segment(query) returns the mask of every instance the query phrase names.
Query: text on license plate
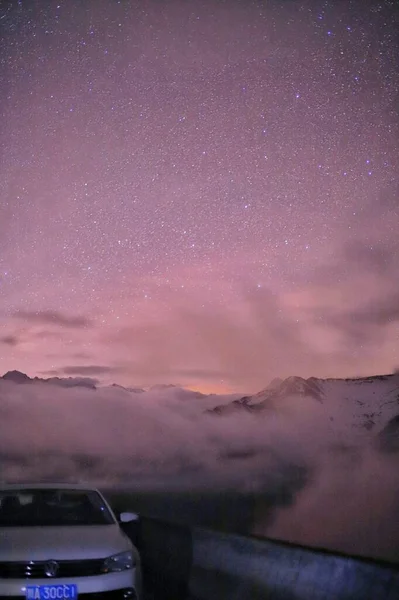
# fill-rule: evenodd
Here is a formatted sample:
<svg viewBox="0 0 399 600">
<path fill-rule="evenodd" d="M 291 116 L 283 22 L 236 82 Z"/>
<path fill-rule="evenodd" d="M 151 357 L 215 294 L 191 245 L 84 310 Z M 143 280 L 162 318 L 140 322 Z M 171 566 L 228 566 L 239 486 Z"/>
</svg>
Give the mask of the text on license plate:
<svg viewBox="0 0 399 600">
<path fill-rule="evenodd" d="M 68 584 L 66 585 L 52 585 L 30 586 L 26 586 L 26 600 L 76 600 L 78 596 L 77 586 Z"/>
</svg>

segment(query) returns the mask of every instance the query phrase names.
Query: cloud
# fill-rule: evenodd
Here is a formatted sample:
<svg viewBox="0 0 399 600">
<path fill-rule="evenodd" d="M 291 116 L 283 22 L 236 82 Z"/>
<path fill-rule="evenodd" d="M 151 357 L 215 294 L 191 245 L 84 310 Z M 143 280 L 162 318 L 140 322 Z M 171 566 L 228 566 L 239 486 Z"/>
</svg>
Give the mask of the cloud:
<svg viewBox="0 0 399 600">
<path fill-rule="evenodd" d="M 322 351 L 329 353 L 330 364 L 336 364 L 336 375 L 342 376 L 366 374 L 370 372 L 388 372 L 393 366 L 391 358 L 395 348 L 396 326 L 399 316 L 399 283 L 395 258 L 395 244 L 358 238 L 344 244 L 331 256 L 306 273 L 302 273 L 298 286 L 298 291 L 291 294 L 290 308 L 298 309 L 298 317 L 306 328 L 309 339 L 319 345 Z M 324 371 L 317 371 L 319 364 L 316 358 L 314 372 L 326 377 Z"/>
<path fill-rule="evenodd" d="M 239 257 L 242 263 L 232 271 L 228 264 L 212 262 L 212 270 L 203 265 L 169 274 L 167 283 L 159 276 L 140 277 L 135 285 L 133 295 L 126 298 L 126 306 L 121 312 L 97 321 L 47 311 L 43 313 L 19 312 L 19 318 L 6 321 L 4 333 L 18 338 L 19 342 L 12 355 L 5 356 L 5 370 L 19 368 L 32 375 L 50 369 L 63 373 L 64 364 L 74 369 L 79 365 L 106 367 L 98 377 L 105 383 L 117 382 L 129 386 L 143 386 L 180 381 L 182 385 L 208 391 L 256 392 L 274 378 L 292 375 L 329 377 L 358 375 L 391 370 L 394 350 L 399 285 L 393 260 L 385 243 L 354 239 L 316 261 L 310 259 L 307 272 L 302 271 L 283 285 L 271 276 L 269 289 L 260 286 L 254 272 L 248 273 L 247 264 L 256 271 L 251 255 Z M 145 300 L 138 293 L 139 288 L 147 291 Z M 128 306 L 135 306 L 133 315 Z"/>
<path fill-rule="evenodd" d="M 374 209 L 374 213 L 377 217 L 381 217 L 381 213 L 387 214 L 397 220 L 397 215 L 399 192 L 399 183 L 396 177 L 383 187 L 378 197 L 378 202 L 371 200 L 370 210 Z"/>
<path fill-rule="evenodd" d="M 388 284 L 395 283 L 399 286 L 396 276 L 396 265 L 394 257 L 398 250 L 397 243 L 390 241 L 386 243 L 379 241 L 369 241 L 359 238 L 343 243 L 341 247 L 338 247 L 332 258 L 326 259 L 323 264 L 319 264 L 309 272 L 302 274 L 301 284 L 305 286 L 310 282 L 311 286 L 335 286 L 349 283 L 353 285 L 360 280 L 367 280 L 372 276 L 377 276 L 383 287 Z"/>
<path fill-rule="evenodd" d="M 77 360 L 81 360 L 90 359 L 91 357 L 90 353 L 81 351 L 80 351 L 72 354 L 71 358 L 73 358 Z"/>
<path fill-rule="evenodd" d="M 58 311 L 52 311 L 48 310 L 42 311 L 32 311 L 20 310 L 15 312 L 13 317 L 23 321 L 45 325 L 51 325 L 68 328 L 88 328 L 91 324 L 90 319 L 82 316 L 72 316 L 66 315 Z"/>
<path fill-rule="evenodd" d="M 366 243 L 360 240 L 354 240 L 344 244 L 341 260 L 341 262 L 349 262 L 352 267 L 356 269 L 361 269 L 367 271 L 373 271 L 379 273 L 389 273 L 391 269 L 395 266 L 394 255 L 392 244 L 384 245 L 383 243 L 375 244 Z M 342 263 L 341 265 L 341 273 L 342 271 Z"/>
<path fill-rule="evenodd" d="M 359 309 L 348 314 L 346 318 L 356 324 L 363 326 L 384 326 L 399 321 L 399 291 L 387 297 L 379 298 L 373 302 L 368 303 L 364 306 L 359 307 Z"/>
<path fill-rule="evenodd" d="M 57 371 L 62 374 L 71 376 L 78 375 L 85 375 L 89 376 L 94 375 L 102 375 L 106 374 L 115 373 L 118 371 L 118 368 L 114 367 L 99 365 L 83 365 L 81 366 L 78 365 L 74 366 L 67 366 L 62 368 Z"/>
<path fill-rule="evenodd" d="M 47 339 L 51 340 L 51 339 L 55 340 L 60 339 L 60 331 L 58 330 L 50 330 L 46 330 L 34 331 L 26 332 L 30 338 L 40 340 L 47 340 Z"/>
<path fill-rule="evenodd" d="M 369 448 L 362 448 L 347 455 L 326 453 L 320 456 L 317 471 L 308 481 L 308 485 L 302 489 L 296 497 L 296 502 L 287 509 L 283 508 L 274 512 L 272 521 L 262 518 L 262 502 L 258 503 L 256 514 L 259 519 L 252 532 L 257 535 L 264 535 L 297 543 L 318 547 L 338 550 L 343 552 L 390 560 L 397 562 L 399 558 L 398 546 L 399 534 L 399 510 L 397 499 L 399 492 L 398 457 L 388 458 L 380 456 Z"/>
<path fill-rule="evenodd" d="M 128 354 L 130 362 L 124 361 L 124 367 L 133 379 L 140 376 L 143 381 L 157 377 L 158 381 L 174 381 L 179 378 L 185 384 L 194 377 L 198 380 L 208 381 L 211 376 L 215 377 L 215 383 L 225 379 L 233 390 L 249 391 L 248 386 L 255 391 L 266 385 L 278 372 L 282 377 L 295 373 L 314 370 L 315 361 L 320 366 L 324 360 L 316 352 L 312 353 L 306 343 L 299 325 L 282 304 L 278 296 L 265 289 L 240 295 L 238 304 L 231 304 L 225 307 L 199 307 L 193 302 L 190 307 L 175 304 L 175 312 L 169 311 L 169 318 L 162 323 L 149 323 L 121 328 L 104 339 L 105 343 L 113 346 L 121 361 Z"/>
<path fill-rule="evenodd" d="M 191 499 L 194 492 L 249 492 L 254 503 L 250 532 L 343 550 L 391 557 L 397 551 L 399 475 L 397 457 L 381 457 L 366 443 L 352 439 L 350 427 L 348 437 L 343 438 L 331 424 L 324 404 L 299 398 L 293 410 L 253 415 L 243 412 L 218 419 L 204 412 L 205 408 L 230 401 L 227 397 L 202 398 L 188 392 L 182 402 L 181 390 L 170 387 L 136 395 L 119 388 L 88 389 L 59 387 L 55 394 L 53 384 L 37 382 L 22 386 L 0 380 L 0 466 L 2 479 L 57 480 L 83 479 L 101 486 L 123 487 L 135 491 L 189 491 Z M 342 414 L 342 419 L 350 418 L 350 412 Z M 345 431 L 345 420 L 338 430 Z"/>
<path fill-rule="evenodd" d="M 47 477 L 75 479 L 83 474 L 87 479 L 142 488 L 157 486 L 234 488 L 244 486 L 274 489 L 277 498 L 284 478 L 284 486 L 291 490 L 289 477 L 284 475 L 290 464 L 306 469 L 306 456 L 293 440 L 284 449 L 282 425 L 273 424 L 273 432 L 264 421 L 257 422 L 245 415 L 224 420 L 205 414 L 206 400 L 186 391 L 184 403 L 179 389 L 171 388 L 146 392 L 138 396 L 118 388 L 100 388 L 96 390 L 58 387 L 55 395 L 52 384 L 36 382 L 24 386 L 0 381 L 1 396 L 0 447 L 2 477 L 21 477 L 32 479 Z M 239 456 L 244 457 L 239 468 L 230 457 Z M 227 402 L 231 398 L 212 398 L 212 404 Z M 269 450 L 274 442 L 281 450 Z M 288 427 L 294 434 L 296 427 L 292 425 Z M 297 487 L 296 481 L 292 493 Z"/>
<path fill-rule="evenodd" d="M 14 347 L 18 345 L 19 341 L 17 337 L 18 336 L 10 335 L 5 335 L 7 336 L 0 337 L 0 343 L 2 343 L 9 346 Z"/>
<path fill-rule="evenodd" d="M 320 315 L 324 326 L 332 328 L 335 332 L 339 332 L 342 337 L 342 343 L 349 349 L 360 348 L 363 346 L 368 346 L 370 351 L 378 345 L 382 345 L 389 335 L 389 331 L 388 327 L 399 321 L 399 291 L 390 293 L 387 291 L 386 296 L 379 296 L 362 302 L 360 298 L 355 306 L 344 307 L 339 310 L 334 308 L 320 310 Z"/>
<path fill-rule="evenodd" d="M 365 375 L 376 371 L 387 372 L 386 358 L 390 353 L 391 329 L 383 327 L 393 323 L 398 311 L 398 296 L 390 279 L 377 286 L 380 275 L 374 273 L 369 283 L 362 275 L 364 289 L 360 295 L 354 293 L 350 280 L 337 283 L 334 278 L 321 284 L 295 288 L 278 294 L 264 288 L 258 288 L 249 282 L 242 283 L 233 297 L 227 298 L 223 306 L 200 305 L 197 299 L 184 298 L 180 304 L 174 298 L 170 301 L 167 319 L 154 321 L 148 320 L 139 325 L 130 325 L 108 333 L 102 342 L 112 349 L 127 378 L 134 382 L 139 379 L 142 385 L 156 381 L 172 382 L 179 380 L 185 385 L 224 385 L 231 391 L 254 392 L 264 387 L 276 376 L 285 377 L 295 374 L 305 377 L 316 376 L 327 377 Z M 363 250 L 357 245 L 356 252 L 363 255 Z M 365 251 L 365 266 L 369 260 Z M 374 349 L 379 345 L 378 357 Z M 364 370 L 359 372 L 359 362 Z M 349 253 L 354 254 L 354 246 Z"/>
</svg>

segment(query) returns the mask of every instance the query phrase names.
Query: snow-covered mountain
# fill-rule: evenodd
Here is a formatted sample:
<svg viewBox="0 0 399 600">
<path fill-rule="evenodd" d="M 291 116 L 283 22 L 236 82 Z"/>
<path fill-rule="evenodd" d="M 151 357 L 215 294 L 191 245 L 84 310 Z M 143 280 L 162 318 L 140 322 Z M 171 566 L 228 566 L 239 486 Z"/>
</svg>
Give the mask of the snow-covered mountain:
<svg viewBox="0 0 399 600">
<path fill-rule="evenodd" d="M 107 386 L 102 386 L 102 388 L 101 389 L 118 390 L 129 392 L 136 394 L 140 394 L 145 392 L 146 391 L 144 388 L 134 387 L 125 387 L 115 383 L 112 384 Z"/>
<path fill-rule="evenodd" d="M 270 412 L 288 414 L 294 412 L 316 411 L 330 421 L 332 426 L 338 434 L 350 431 L 354 434 L 365 435 L 369 432 L 376 434 L 380 433 L 399 413 L 399 374 L 348 379 L 327 379 L 290 377 L 282 381 L 274 381 L 267 388 L 252 396 L 245 396 L 226 405 L 218 405 L 206 412 L 221 416 L 242 412 L 268 416 Z M 386 432 L 385 437 L 391 435 L 390 429 Z M 399 425 L 393 420 L 397 430 Z"/>
<path fill-rule="evenodd" d="M 55 385 L 66 388 L 86 388 L 96 391 L 134 395 L 137 399 L 146 394 L 156 395 L 158 401 L 168 407 L 172 401 L 175 411 L 183 410 L 183 401 L 185 411 L 192 407 L 193 415 L 204 411 L 209 415 L 224 417 L 230 415 L 251 414 L 257 419 L 270 419 L 273 415 L 286 416 L 300 415 L 304 419 L 316 416 L 319 423 L 327 423 L 338 439 L 352 441 L 359 437 L 372 437 L 380 450 L 393 451 L 399 446 L 399 373 L 351 379 L 321 379 L 313 377 L 306 379 L 295 376 L 283 380 L 276 378 L 266 388 L 251 396 L 205 394 L 185 388 L 169 384 L 153 386 L 149 389 L 124 387 L 117 384 L 101 387 L 96 380 L 89 378 L 71 377 L 67 378 L 51 377 L 47 379 L 31 378 L 20 371 L 10 371 L 0 378 L 0 382 L 22 385 Z"/>
</svg>

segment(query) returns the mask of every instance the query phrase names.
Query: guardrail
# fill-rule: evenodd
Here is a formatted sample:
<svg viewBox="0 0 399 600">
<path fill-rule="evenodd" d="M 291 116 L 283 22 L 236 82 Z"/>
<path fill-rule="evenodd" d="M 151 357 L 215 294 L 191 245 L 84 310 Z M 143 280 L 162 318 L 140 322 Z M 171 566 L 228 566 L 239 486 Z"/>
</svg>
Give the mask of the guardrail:
<svg viewBox="0 0 399 600">
<path fill-rule="evenodd" d="M 262 599 L 285 600 L 393 600 L 399 598 L 399 566 L 371 561 L 269 540 L 219 533 L 203 530 L 193 530 L 193 562 L 189 579 L 189 597 L 193 600 L 205 600 L 224 598 L 231 600 L 255 600 Z"/>
<path fill-rule="evenodd" d="M 399 565 L 299 546 L 277 541 L 218 532 L 171 523 L 158 519 L 141 516 L 139 522 L 125 526 L 126 532 L 138 546 L 142 557 L 144 578 L 150 597 L 156 600 L 369 600 L 399 600 Z"/>
</svg>

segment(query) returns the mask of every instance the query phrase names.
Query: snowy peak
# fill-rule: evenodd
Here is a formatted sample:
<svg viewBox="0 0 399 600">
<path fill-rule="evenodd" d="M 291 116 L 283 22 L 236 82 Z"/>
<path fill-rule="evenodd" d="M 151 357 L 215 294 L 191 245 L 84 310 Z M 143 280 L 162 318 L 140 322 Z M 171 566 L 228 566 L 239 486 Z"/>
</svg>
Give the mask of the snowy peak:
<svg viewBox="0 0 399 600">
<path fill-rule="evenodd" d="M 392 421 L 390 428 L 383 434 L 382 430 L 399 412 L 399 374 L 394 374 L 351 379 L 320 379 L 313 377 L 306 379 L 299 377 L 290 377 L 279 383 L 275 380 L 266 388 L 253 396 L 247 396 L 226 405 L 219 405 L 208 411 L 213 414 L 224 416 L 233 413 L 249 413 L 267 416 L 271 412 L 289 414 L 295 412 L 322 409 L 324 416 L 339 435 L 351 432 L 362 436 L 381 432 L 382 440 L 380 447 L 388 444 L 387 440 L 398 440 L 388 443 L 399 446 L 399 424 L 397 438 L 396 437 L 396 421 Z"/>
<path fill-rule="evenodd" d="M 246 396 L 234 401 L 227 405 L 217 406 L 209 411 L 219 415 L 224 414 L 228 414 L 242 410 L 249 412 L 257 412 L 268 409 L 273 409 L 277 408 L 279 400 L 293 396 L 308 397 L 322 403 L 324 394 L 322 385 L 318 379 L 314 378 L 310 378 L 307 380 L 297 376 L 292 376 L 284 380 L 276 378 L 263 390 L 253 396 Z"/>
<path fill-rule="evenodd" d="M 311 397 L 320 402 L 323 400 L 324 394 L 322 385 L 317 378 L 312 377 L 306 380 L 300 377 L 292 376 L 283 381 L 276 390 L 277 397 L 282 397 L 294 395 L 305 396 Z"/>
<path fill-rule="evenodd" d="M 108 386 L 102 386 L 102 389 L 104 389 L 119 390 L 123 392 L 128 392 L 132 393 L 137 394 L 145 393 L 146 390 L 142 388 L 126 387 L 123 386 L 119 384 L 114 383 Z"/>
<path fill-rule="evenodd" d="M 324 395 L 323 386 L 323 381 L 313 377 L 306 379 L 296 376 L 291 376 L 284 380 L 275 379 L 263 390 L 253 396 L 253 402 L 257 404 L 259 403 L 268 407 L 275 401 L 281 398 L 285 398 L 291 396 L 310 397 L 322 403 Z"/>
<path fill-rule="evenodd" d="M 278 378 L 274 378 L 267 387 L 266 389 L 271 391 L 274 390 L 278 389 L 283 382 L 283 380 L 282 379 L 277 377 Z"/>
</svg>

